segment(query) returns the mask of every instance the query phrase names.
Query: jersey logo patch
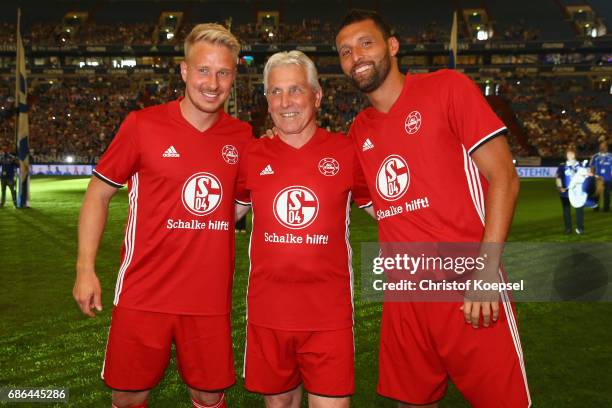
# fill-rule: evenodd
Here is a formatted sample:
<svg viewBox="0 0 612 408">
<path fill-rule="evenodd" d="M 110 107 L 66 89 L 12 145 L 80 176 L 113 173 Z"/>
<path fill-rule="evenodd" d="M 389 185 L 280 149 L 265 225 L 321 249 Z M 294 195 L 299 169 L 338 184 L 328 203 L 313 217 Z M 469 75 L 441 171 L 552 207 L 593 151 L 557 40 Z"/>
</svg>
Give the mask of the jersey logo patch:
<svg viewBox="0 0 612 408">
<path fill-rule="evenodd" d="M 182 192 L 182 202 L 186 209 L 192 214 L 199 216 L 207 215 L 216 210 L 220 203 L 222 198 L 222 187 L 220 182 L 217 177 L 212 174 L 204 172 L 194 174 L 188 178 L 183 187 Z"/>
<path fill-rule="evenodd" d="M 312 190 L 303 186 L 291 186 L 285 188 L 278 193 L 275 198 L 273 204 L 273 212 L 278 222 L 284 226 L 291 229 L 301 229 L 307 227 L 316 219 L 319 208 L 319 204 L 318 199 Z"/>
<path fill-rule="evenodd" d="M 362 146 L 362 151 L 366 151 L 374 148 L 374 145 L 369 138 L 368 139 L 367 137 Z"/>
<path fill-rule="evenodd" d="M 382 163 L 378 171 L 376 179 L 376 185 L 377 191 L 382 198 L 388 201 L 395 201 L 404 195 L 407 190 L 410 183 L 410 175 L 408 166 L 404 158 L 398 155 L 389 155 Z"/>
<path fill-rule="evenodd" d="M 336 175 L 339 171 L 340 167 L 337 160 L 333 158 L 324 158 L 319 161 L 318 166 L 319 171 L 325 176 L 332 176 Z"/>
<path fill-rule="evenodd" d="M 422 119 L 421 115 L 419 111 L 411 111 L 406 118 L 405 123 L 405 131 L 409 134 L 413 134 L 417 132 L 420 128 L 421 127 Z"/>
<path fill-rule="evenodd" d="M 268 164 L 260 173 L 261 176 L 266 175 L 273 175 L 274 173 L 274 172 L 270 164 Z"/>
<path fill-rule="evenodd" d="M 237 149 L 232 145 L 225 145 L 222 149 L 222 150 L 221 154 L 225 162 L 229 164 L 234 164 L 238 163 L 239 157 Z"/>
<path fill-rule="evenodd" d="M 162 155 L 162 157 L 167 158 L 179 158 L 180 156 L 180 155 L 176 150 L 174 146 L 170 146 Z"/>
</svg>

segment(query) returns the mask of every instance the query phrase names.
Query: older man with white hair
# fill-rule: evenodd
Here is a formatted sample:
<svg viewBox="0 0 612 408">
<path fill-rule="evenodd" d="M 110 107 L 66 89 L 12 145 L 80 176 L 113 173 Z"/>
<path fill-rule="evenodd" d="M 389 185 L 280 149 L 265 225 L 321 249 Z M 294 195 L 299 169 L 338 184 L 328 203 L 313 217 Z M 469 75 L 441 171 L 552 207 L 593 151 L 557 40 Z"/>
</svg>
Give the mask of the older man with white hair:
<svg viewBox="0 0 612 408">
<path fill-rule="evenodd" d="M 351 250 L 348 240 L 351 197 L 362 209 L 370 205 L 369 195 L 350 140 L 344 135 L 331 133 L 317 126 L 316 115 L 322 96 L 314 63 L 301 51 L 275 53 L 267 62 L 264 72 L 264 87 L 269 109 L 279 137 L 259 139 L 249 147 L 241 164 L 237 191 L 239 204 L 252 205 L 253 215 L 250 255 L 251 265 L 247 301 L 247 342 L 245 356 L 245 385 L 247 389 L 264 395 L 266 407 L 296 408 L 300 406 L 302 387 L 308 392 L 309 407 L 348 407 L 354 388 L 354 357 Z"/>
</svg>

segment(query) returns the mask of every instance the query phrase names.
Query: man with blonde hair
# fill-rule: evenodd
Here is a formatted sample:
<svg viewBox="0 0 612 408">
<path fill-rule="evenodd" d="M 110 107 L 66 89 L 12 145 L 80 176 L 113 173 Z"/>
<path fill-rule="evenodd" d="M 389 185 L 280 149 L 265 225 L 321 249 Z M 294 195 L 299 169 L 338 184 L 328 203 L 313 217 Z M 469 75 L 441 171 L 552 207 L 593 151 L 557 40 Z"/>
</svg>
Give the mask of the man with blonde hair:
<svg viewBox="0 0 612 408">
<path fill-rule="evenodd" d="M 331 133 L 317 126 L 316 115 L 322 96 L 314 63 L 301 51 L 280 52 L 270 57 L 264 69 L 264 87 L 270 113 L 277 130 L 278 137 L 260 139 L 247 148 L 238 179 L 238 201 L 244 205 L 252 205 L 254 221 L 251 238 L 247 317 L 247 341 L 245 356 L 245 386 L 249 391 L 263 394 L 267 408 L 299 408 L 303 387 L 308 393 L 309 407 L 314 408 L 347 408 L 354 390 L 354 351 L 353 328 L 351 250 L 348 239 L 348 229 L 351 197 L 363 208 L 369 207 L 369 195 L 350 140 L 344 135 Z"/>
<path fill-rule="evenodd" d="M 103 232 L 112 195 L 127 182 L 129 189 L 129 209 L 121 262 L 114 298 L 114 307 L 102 374 L 105 384 L 112 389 L 113 408 L 145 408 L 150 390 L 162 379 L 174 342 L 180 376 L 188 386 L 194 407 L 226 407 L 223 391 L 235 383 L 230 324 L 231 291 L 234 255 L 234 193 L 239 161 L 251 135 L 250 126 L 227 115 L 222 109 L 235 78 L 239 43 L 228 30 L 218 24 L 200 24 L 195 27 L 185 40 L 185 59 L 181 64 L 181 74 L 185 84 L 185 95 L 175 101 L 130 113 L 96 167 L 84 198 L 79 223 L 79 244 L 76 279 L 73 294 L 83 313 L 92 317 L 102 310 L 101 289 L 95 270 L 95 258 Z"/>
</svg>

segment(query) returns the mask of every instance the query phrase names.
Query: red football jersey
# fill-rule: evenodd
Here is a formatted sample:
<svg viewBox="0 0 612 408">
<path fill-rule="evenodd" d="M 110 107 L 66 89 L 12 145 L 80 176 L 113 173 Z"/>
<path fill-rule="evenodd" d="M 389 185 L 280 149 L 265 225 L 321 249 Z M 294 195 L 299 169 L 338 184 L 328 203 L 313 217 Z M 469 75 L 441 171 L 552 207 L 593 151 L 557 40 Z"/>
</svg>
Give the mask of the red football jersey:
<svg viewBox="0 0 612 408">
<path fill-rule="evenodd" d="M 407 75 L 401 94 L 388 113 L 380 113 L 370 106 L 357 116 L 349 133 L 353 139 L 370 191 L 379 226 L 379 241 L 384 242 L 480 242 L 484 231 L 484 201 L 487 185 L 470 156 L 476 149 L 507 129 L 491 109 L 480 91 L 468 77 L 453 70 L 442 70 L 431 74 Z"/>
<path fill-rule="evenodd" d="M 352 326 L 352 285 L 351 250 L 348 239 L 349 216 L 351 196 L 360 207 L 370 206 L 369 195 L 350 139 L 344 135 L 331 133 L 319 128 L 305 146 L 296 149 L 282 141 L 280 137 L 260 139 L 248 147 L 240 168 L 238 202 L 245 204 L 252 203 L 253 223 L 250 250 L 250 272 L 248 292 L 248 321 L 253 324 L 276 329 L 293 330 L 333 330 Z"/>
<path fill-rule="evenodd" d="M 198 131 L 182 117 L 179 100 L 130 113 L 94 170 L 94 175 L 116 188 L 129 181 L 129 212 L 114 300 L 114 305 L 141 310 L 181 314 L 218 315 L 229 313 L 231 305 L 231 290 L 234 262 L 234 199 L 239 160 L 252 135 L 250 126 L 229 116 L 223 112 L 212 127 L 203 132 Z"/>
</svg>

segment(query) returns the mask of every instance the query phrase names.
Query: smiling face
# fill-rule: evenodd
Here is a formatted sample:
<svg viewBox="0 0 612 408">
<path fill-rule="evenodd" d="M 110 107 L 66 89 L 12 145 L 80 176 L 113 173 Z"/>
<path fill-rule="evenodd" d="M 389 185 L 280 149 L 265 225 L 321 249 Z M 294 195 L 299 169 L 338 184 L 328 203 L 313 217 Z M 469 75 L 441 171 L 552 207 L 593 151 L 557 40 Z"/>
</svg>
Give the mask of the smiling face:
<svg viewBox="0 0 612 408">
<path fill-rule="evenodd" d="M 344 74 L 348 76 L 359 90 L 365 93 L 373 92 L 385 81 L 392 67 L 394 57 L 400 47 L 394 36 L 386 40 L 382 32 L 372 20 L 367 19 L 350 24 L 342 28 L 336 37 L 336 46 L 339 54 L 340 62 Z"/>
<path fill-rule="evenodd" d="M 267 81 L 268 85 L 266 93 L 268 104 L 268 110 L 272 117 L 274 124 L 282 135 L 300 135 L 316 129 L 316 112 L 320 105 L 322 94 L 321 90 L 314 90 L 308 79 L 306 69 L 296 64 L 276 66 L 270 70 Z"/>
<path fill-rule="evenodd" d="M 230 94 L 236 71 L 236 60 L 230 49 L 223 45 L 219 45 L 204 41 L 199 41 L 192 45 L 186 58 L 181 64 L 181 75 L 185 85 L 185 99 L 201 112 L 214 113 L 220 110 Z"/>
</svg>

